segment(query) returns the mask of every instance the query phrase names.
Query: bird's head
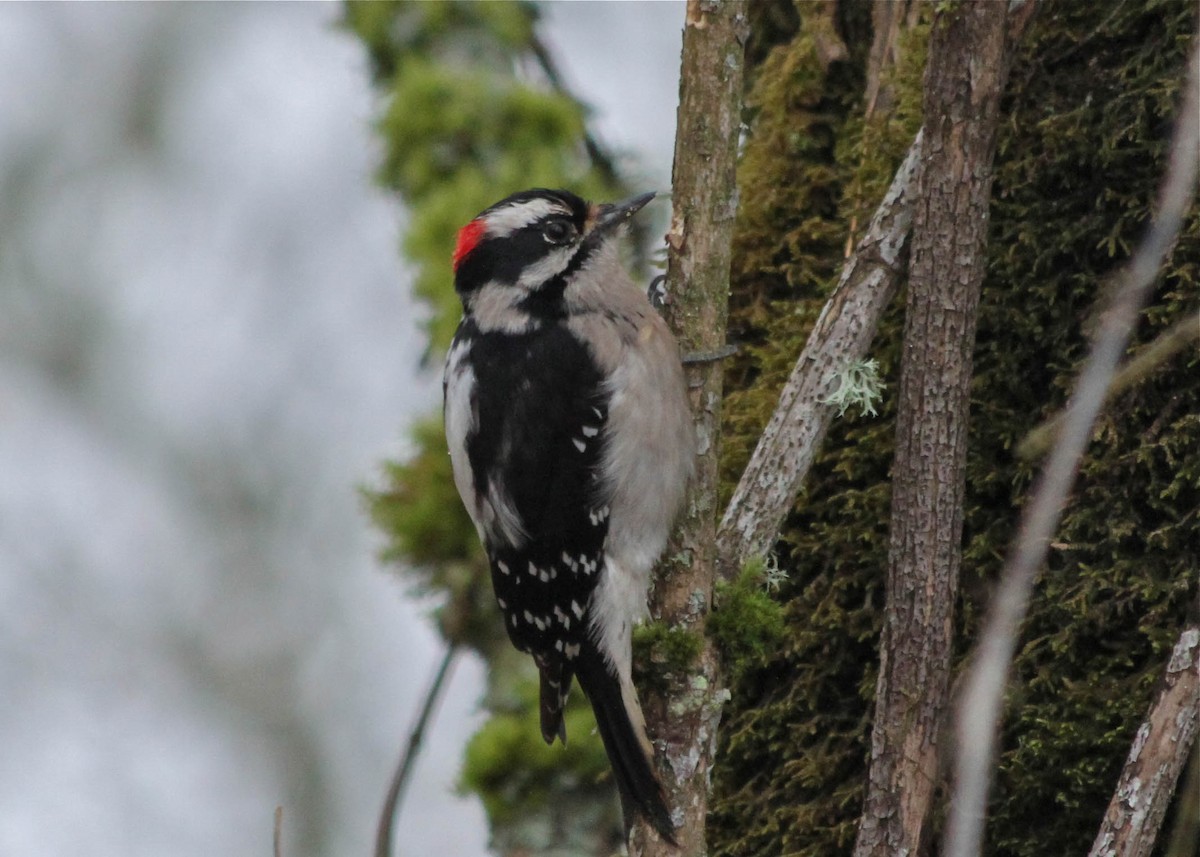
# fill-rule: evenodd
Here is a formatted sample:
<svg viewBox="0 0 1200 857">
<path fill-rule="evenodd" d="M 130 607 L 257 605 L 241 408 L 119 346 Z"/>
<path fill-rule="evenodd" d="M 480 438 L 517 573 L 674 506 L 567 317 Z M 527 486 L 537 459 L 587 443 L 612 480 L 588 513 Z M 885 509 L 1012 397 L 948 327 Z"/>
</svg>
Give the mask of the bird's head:
<svg viewBox="0 0 1200 857">
<path fill-rule="evenodd" d="M 512 308 L 520 306 L 531 313 L 560 301 L 569 282 L 601 264 L 611 264 L 616 255 L 605 251 L 618 239 L 629 219 L 656 195 L 648 192 L 617 204 L 593 204 L 566 190 L 535 189 L 514 194 L 487 208 L 459 231 L 453 258 L 456 288 L 468 313 L 477 309 L 480 298 Z"/>
</svg>

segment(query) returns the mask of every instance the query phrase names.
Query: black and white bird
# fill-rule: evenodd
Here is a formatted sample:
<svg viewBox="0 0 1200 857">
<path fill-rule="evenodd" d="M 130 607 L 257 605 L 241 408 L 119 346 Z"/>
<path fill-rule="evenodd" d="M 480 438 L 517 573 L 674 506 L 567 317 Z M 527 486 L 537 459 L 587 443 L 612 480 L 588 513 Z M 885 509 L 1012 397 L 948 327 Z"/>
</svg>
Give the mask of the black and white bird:
<svg viewBox="0 0 1200 857">
<path fill-rule="evenodd" d="M 631 675 L 631 631 L 644 616 L 651 570 L 663 550 L 694 466 L 694 432 L 679 351 L 666 325 L 623 268 L 617 251 L 623 225 L 655 195 L 649 193 L 615 205 L 591 204 L 568 191 L 536 189 L 512 195 L 483 211 L 460 231 L 454 255 L 455 285 L 465 311 L 447 358 L 444 380 L 446 431 L 456 486 L 487 552 L 495 594 L 512 644 L 532 656 L 539 670 L 541 731 L 547 743 L 566 738 L 562 712 L 574 678 L 590 702 L 616 779 L 628 829 L 634 814 L 644 815 L 664 838 L 673 841 L 673 825 L 652 765 L 653 751 Z"/>
</svg>

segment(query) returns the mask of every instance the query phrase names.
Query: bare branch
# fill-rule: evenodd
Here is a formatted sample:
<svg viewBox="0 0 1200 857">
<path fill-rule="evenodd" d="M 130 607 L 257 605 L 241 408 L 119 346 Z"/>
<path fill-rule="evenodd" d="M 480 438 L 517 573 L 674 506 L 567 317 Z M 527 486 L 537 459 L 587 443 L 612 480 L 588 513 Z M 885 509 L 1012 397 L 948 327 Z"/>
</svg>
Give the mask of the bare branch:
<svg viewBox="0 0 1200 857">
<path fill-rule="evenodd" d="M 747 558 L 768 553 L 822 442 L 836 408 L 826 402 L 837 385 L 839 373 L 866 354 L 883 311 L 896 291 L 899 259 L 910 230 L 916 189 L 914 179 L 923 148 L 923 133 L 918 133 L 855 252 L 845 263 L 838 284 L 825 305 L 784 388 L 778 404 L 729 503 L 718 532 L 719 570 L 723 577 L 732 577 Z"/>
<path fill-rule="evenodd" d="M 445 681 L 458 653 L 458 645 L 453 643 L 448 646 L 431 682 L 417 719 L 411 731 L 407 745 L 391 781 L 378 821 L 374 853 L 374 857 L 391 857 L 393 830 L 422 741 L 425 729 L 436 707 Z"/>
<path fill-rule="evenodd" d="M 1061 432 L 1023 514 L 1013 549 L 1001 576 L 967 680 L 957 720 L 957 752 L 954 794 L 943 853 L 950 857 L 976 857 L 980 852 L 988 785 L 992 769 L 1004 691 L 1020 625 L 1026 613 L 1030 593 L 1072 485 L 1096 417 L 1141 309 L 1150 294 L 1159 270 L 1176 237 L 1195 190 L 1200 139 L 1200 37 L 1193 47 L 1181 108 L 1170 149 L 1170 159 L 1158 198 L 1158 215 L 1130 262 L 1118 275 L 1111 304 L 1102 317 L 1100 327 L 1065 414 Z"/>
<path fill-rule="evenodd" d="M 1173 650 L 1166 669 L 1162 689 L 1137 733 L 1089 857 L 1148 857 L 1153 847 L 1168 806 L 1200 727 L 1200 627 L 1191 626 L 1182 633 Z"/>
<path fill-rule="evenodd" d="M 282 857 L 283 852 L 282 845 L 283 806 L 277 806 L 274 811 L 273 834 L 273 853 L 274 857 Z"/>
<path fill-rule="evenodd" d="M 836 287 L 825 305 L 782 392 L 781 397 L 722 518 L 718 532 L 718 568 L 722 578 L 731 579 L 746 560 L 769 552 L 821 445 L 835 410 L 827 403 L 841 372 L 864 357 L 873 339 L 882 313 L 896 291 L 900 254 L 909 236 L 916 193 L 914 178 L 924 150 L 923 131 L 917 133 L 884 198 L 872 218 L 865 235 L 844 265 Z M 1014 43 L 1022 37 L 1038 6 L 1031 0 L 1010 0 L 1007 41 Z"/>
</svg>

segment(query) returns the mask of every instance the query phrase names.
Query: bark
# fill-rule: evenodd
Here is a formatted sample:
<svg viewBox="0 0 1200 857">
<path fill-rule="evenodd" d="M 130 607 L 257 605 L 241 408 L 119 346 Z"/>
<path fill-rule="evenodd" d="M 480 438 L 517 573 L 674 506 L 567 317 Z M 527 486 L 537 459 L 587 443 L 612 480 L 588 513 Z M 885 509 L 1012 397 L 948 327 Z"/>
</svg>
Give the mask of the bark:
<svg viewBox="0 0 1200 857">
<path fill-rule="evenodd" d="M 686 11 L 673 181 L 673 216 L 668 238 L 669 318 L 685 353 L 716 354 L 725 344 L 732 234 L 737 204 L 735 169 L 741 122 L 744 46 L 749 30 L 743 0 L 689 0 Z M 706 853 L 705 832 L 709 777 L 721 708 L 719 661 L 706 637 L 698 661 L 685 671 L 667 673 L 660 686 L 641 689 L 649 733 L 656 744 L 660 777 L 677 826 L 678 849 L 661 840 L 646 823 L 639 821 L 629 835 L 630 855 L 701 855 Z M 675 631 L 703 636 L 703 624 L 711 602 L 715 571 L 717 474 L 722 376 L 720 359 L 690 362 L 687 371 L 698 442 L 696 469 L 685 512 L 673 538 L 651 598 L 652 616 Z"/>
<path fill-rule="evenodd" d="M 926 154 L 918 170 L 896 436 L 885 613 L 867 794 L 854 855 L 860 857 L 923 853 L 938 776 L 938 735 L 948 695 L 954 607 L 958 588 L 965 479 L 970 386 L 977 311 L 983 275 L 999 101 L 1007 76 L 1006 3 L 959 4 L 935 20 L 930 42 L 923 103 Z"/>
<path fill-rule="evenodd" d="M 1185 630 L 1176 644 L 1167 665 L 1162 689 L 1137 733 L 1089 857 L 1149 857 L 1173 793 L 1200 727 L 1200 627 L 1193 626 Z"/>
<path fill-rule="evenodd" d="M 782 392 L 781 397 L 725 511 L 718 530 L 719 571 L 722 577 L 730 580 L 748 558 L 768 554 L 822 443 L 835 409 L 826 402 L 837 385 L 839 373 L 865 355 L 877 329 L 879 318 L 895 292 L 901 252 L 908 238 L 916 192 L 914 177 L 918 159 L 922 157 L 922 133 L 918 133 L 884 198 L 872 218 L 866 234 L 844 265 L 837 285 L 827 301 Z M 1008 17 L 1008 41 L 1017 44 L 1038 6 L 1031 0 L 1012 0 Z"/>
</svg>

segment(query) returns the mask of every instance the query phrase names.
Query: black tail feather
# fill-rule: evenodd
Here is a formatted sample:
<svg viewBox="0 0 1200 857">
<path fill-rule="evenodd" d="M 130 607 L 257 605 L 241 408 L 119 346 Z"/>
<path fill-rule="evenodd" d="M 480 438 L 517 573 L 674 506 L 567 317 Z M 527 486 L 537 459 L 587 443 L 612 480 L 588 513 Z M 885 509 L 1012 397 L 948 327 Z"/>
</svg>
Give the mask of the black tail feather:
<svg viewBox="0 0 1200 857">
<path fill-rule="evenodd" d="M 540 666 L 540 724 L 543 737 L 547 744 L 553 744 L 556 737 L 566 746 L 567 736 L 564 718 L 564 710 L 572 680 L 572 673 L 559 664 L 555 666 Z"/>
<path fill-rule="evenodd" d="M 621 800 L 625 827 L 627 835 L 637 813 L 645 817 L 663 839 L 675 845 L 674 829 L 661 787 L 652 767 L 652 761 L 645 754 L 639 733 L 625 709 L 619 678 L 611 672 L 604 658 L 598 652 L 585 650 L 575 663 L 577 678 L 593 709 L 600 735 L 611 764 Z"/>
</svg>

